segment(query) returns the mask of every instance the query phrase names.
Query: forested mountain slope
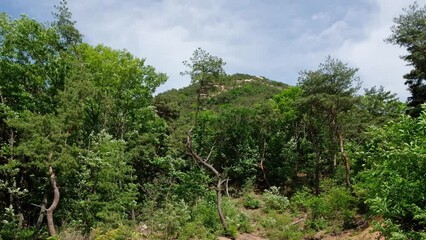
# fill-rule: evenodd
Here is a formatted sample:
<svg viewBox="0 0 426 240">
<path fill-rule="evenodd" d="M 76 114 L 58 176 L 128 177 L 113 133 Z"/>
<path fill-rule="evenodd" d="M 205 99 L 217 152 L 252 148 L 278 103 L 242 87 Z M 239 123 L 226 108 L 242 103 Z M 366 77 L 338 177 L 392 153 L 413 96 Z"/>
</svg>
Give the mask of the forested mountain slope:
<svg viewBox="0 0 426 240">
<path fill-rule="evenodd" d="M 229 107 L 255 107 L 256 104 L 263 104 L 269 100 L 284 89 L 288 87 L 288 85 L 283 83 L 270 80 L 264 77 L 254 76 L 246 74 L 235 74 L 224 77 L 226 78 L 218 82 L 214 87 L 207 100 L 209 108 L 217 111 Z M 181 116 L 186 115 L 193 111 L 197 96 L 198 85 L 196 83 L 178 90 L 174 89 L 159 94 L 154 98 L 156 108 L 159 115 L 165 119 L 171 121 L 175 120 Z"/>
<path fill-rule="evenodd" d="M 43 24 L 24 15 L 15 19 L 0 13 L 0 239 L 216 239 L 220 236 L 231 238 L 250 236 L 272 239 L 320 239 L 324 236 L 350 236 L 352 232 L 372 229 L 389 239 L 426 239 L 426 115 L 422 109 L 421 91 L 407 108 L 395 95 L 381 87 L 360 90 L 361 82 L 357 68 L 328 56 L 316 69 L 300 71 L 296 87 L 264 78 L 243 74 L 226 75 L 223 60 L 198 47 L 182 67 L 191 79 L 191 85 L 178 90 L 172 90 L 154 96 L 157 87 L 167 81 L 167 76 L 126 50 L 116 50 L 103 45 L 93 46 L 84 42 L 64 1 L 60 1 L 53 23 Z M 416 19 L 417 30 L 402 33 L 417 35 L 426 18 L 426 9 L 414 5 L 395 23 L 404 25 Z M 420 83 L 409 85 L 413 92 L 423 87 L 421 81 L 425 70 L 419 67 L 409 79 L 416 78 Z M 421 51 L 415 54 L 417 67 L 423 60 Z M 395 37 L 404 29 L 394 28 Z M 415 37 L 395 39 L 396 43 Z"/>
</svg>

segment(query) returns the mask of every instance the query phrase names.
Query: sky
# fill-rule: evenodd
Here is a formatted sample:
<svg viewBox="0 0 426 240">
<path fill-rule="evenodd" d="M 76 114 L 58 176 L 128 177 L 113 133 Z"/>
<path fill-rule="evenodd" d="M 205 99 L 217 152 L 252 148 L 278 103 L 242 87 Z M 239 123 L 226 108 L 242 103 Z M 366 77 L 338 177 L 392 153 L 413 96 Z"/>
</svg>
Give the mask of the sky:
<svg viewBox="0 0 426 240">
<path fill-rule="evenodd" d="M 157 90 L 161 92 L 173 88 L 179 88 L 189 85 L 190 80 L 188 76 L 182 76 L 178 73 L 186 70 L 181 61 L 189 59 L 196 48 L 201 47 L 213 55 L 220 57 L 227 63 L 225 69 L 228 74 L 243 73 L 264 77 L 292 85 L 296 85 L 300 70 L 316 70 L 319 64 L 325 60 L 328 55 L 348 63 L 350 67 L 359 68 L 358 75 L 363 83 L 362 87 L 382 86 L 395 93 L 404 101 L 409 95 L 402 77 L 411 68 L 399 57 L 405 54 L 405 49 L 387 43 L 383 40 L 390 36 L 394 18 L 403 13 L 402 9 L 415 2 L 410 0 L 242 0 L 68 0 L 68 5 L 78 28 L 84 36 L 84 41 L 94 45 L 103 44 L 116 49 L 125 49 L 138 57 L 146 59 L 146 63 L 153 66 L 160 72 L 166 73 L 170 79 Z M 60 0 L 0 0 L 0 11 L 5 12 L 15 18 L 23 14 L 42 22 L 52 21 L 52 12 Z M 417 0 L 419 5 L 426 5 L 426 0 Z"/>
</svg>

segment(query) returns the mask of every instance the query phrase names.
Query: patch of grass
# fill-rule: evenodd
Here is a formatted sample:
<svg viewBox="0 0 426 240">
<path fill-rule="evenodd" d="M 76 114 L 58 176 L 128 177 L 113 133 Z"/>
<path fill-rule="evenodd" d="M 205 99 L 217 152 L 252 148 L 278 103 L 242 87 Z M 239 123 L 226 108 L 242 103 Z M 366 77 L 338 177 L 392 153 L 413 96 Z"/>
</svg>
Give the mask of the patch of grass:
<svg viewBox="0 0 426 240">
<path fill-rule="evenodd" d="M 293 220 L 292 216 L 288 213 L 280 213 L 276 211 L 269 211 L 260 223 L 262 227 L 264 227 L 267 237 L 272 240 L 288 239 L 291 240 L 301 239 L 303 237 L 303 233 L 297 224 L 293 224 Z"/>
</svg>

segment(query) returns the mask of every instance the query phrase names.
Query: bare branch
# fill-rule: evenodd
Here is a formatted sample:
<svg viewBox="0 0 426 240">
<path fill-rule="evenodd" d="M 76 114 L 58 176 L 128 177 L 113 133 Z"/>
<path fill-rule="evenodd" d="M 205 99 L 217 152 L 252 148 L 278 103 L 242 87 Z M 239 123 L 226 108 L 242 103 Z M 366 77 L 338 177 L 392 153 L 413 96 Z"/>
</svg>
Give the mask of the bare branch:
<svg viewBox="0 0 426 240">
<path fill-rule="evenodd" d="M 29 204 L 37 207 L 42 208 L 45 206 L 34 204 L 35 203 L 31 203 Z"/>
<path fill-rule="evenodd" d="M 195 160 L 200 163 L 208 169 L 213 172 L 216 177 L 219 177 L 220 175 L 220 174 L 211 164 L 207 163 L 205 159 L 203 159 L 198 153 L 197 154 L 193 148 L 192 143 L 192 139 L 190 133 L 192 129 L 191 127 L 191 129 L 187 135 L 186 144 L 190 154 L 193 158 Z"/>
<path fill-rule="evenodd" d="M 209 153 L 206 159 L 204 160 L 207 162 L 208 162 L 210 158 L 214 148 L 214 146 L 211 147 L 213 148 L 211 148 Z"/>
</svg>

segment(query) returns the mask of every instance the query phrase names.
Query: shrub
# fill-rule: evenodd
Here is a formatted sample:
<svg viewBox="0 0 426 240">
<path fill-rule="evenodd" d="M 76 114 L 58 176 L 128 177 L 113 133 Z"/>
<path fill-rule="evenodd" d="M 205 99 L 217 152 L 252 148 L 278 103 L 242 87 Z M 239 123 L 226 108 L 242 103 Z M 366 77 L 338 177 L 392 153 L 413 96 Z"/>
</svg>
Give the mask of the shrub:
<svg viewBox="0 0 426 240">
<path fill-rule="evenodd" d="M 373 214 L 379 216 L 383 219 L 382 226 L 380 230 L 385 237 L 396 239 L 396 235 L 400 236 L 405 234 L 410 239 L 422 239 L 426 231 L 426 180 L 425 176 L 426 168 L 425 154 L 426 150 L 426 112 L 423 112 L 420 117 L 416 119 L 406 116 L 402 116 L 398 122 L 391 122 L 381 128 L 371 128 L 367 134 L 369 137 L 368 141 L 359 149 L 354 154 L 363 164 L 364 169 L 358 176 L 360 180 L 355 187 L 361 193 Z"/>
<path fill-rule="evenodd" d="M 244 200 L 243 204 L 245 208 L 250 209 L 257 209 L 259 208 L 261 204 L 260 200 L 256 198 L 253 194 L 247 194 L 244 199 Z"/>
<path fill-rule="evenodd" d="M 351 227 L 353 223 L 356 212 L 356 203 L 355 199 L 347 188 L 331 184 L 325 191 L 318 196 L 315 196 L 305 189 L 295 194 L 291 200 L 292 210 L 297 211 L 304 211 L 308 212 L 308 218 L 305 224 L 310 228 L 316 230 L 322 230 L 328 227 L 334 228 L 333 231 L 339 231 L 344 228 Z M 330 184 L 325 180 L 324 185 Z"/>
<path fill-rule="evenodd" d="M 264 195 L 263 193 L 265 205 L 265 211 L 275 210 L 281 213 L 285 211 L 285 209 L 289 206 L 289 202 L 288 198 L 280 195 L 278 187 L 272 186 L 269 190 L 265 190 Z"/>
<path fill-rule="evenodd" d="M 275 211 L 270 211 L 266 217 L 262 220 L 261 225 L 265 228 L 267 237 L 272 240 L 286 239 L 291 240 L 301 239 L 303 237 L 303 233 L 300 230 L 298 225 L 292 225 L 292 217 L 288 214 L 284 213 L 279 213 Z"/>
<path fill-rule="evenodd" d="M 19 220 L 20 222 L 19 216 L 14 213 L 14 210 L 12 206 L 8 207 L 10 208 L 5 208 L 5 211 L 0 222 L 0 239 L 32 239 L 34 238 L 35 230 L 31 228 L 25 228 L 19 227 Z"/>
<path fill-rule="evenodd" d="M 145 220 L 149 228 L 150 239 L 156 238 L 165 239 L 173 239 L 177 238 L 182 230 L 191 219 L 191 214 L 190 207 L 183 201 L 172 201 L 164 204 L 164 206 L 157 206 L 152 202 L 148 202 L 146 206 L 145 213 L 147 217 Z"/>
<path fill-rule="evenodd" d="M 205 198 L 197 202 L 193 209 L 192 214 L 192 221 L 197 223 L 203 226 L 211 232 L 217 235 L 221 235 L 221 234 L 235 237 L 238 231 L 244 232 L 248 232 L 252 231 L 249 217 L 245 214 L 240 212 L 231 201 L 227 198 L 223 198 L 222 206 L 225 217 L 227 221 L 228 231 L 224 232 L 220 221 L 218 215 L 216 205 L 216 201 L 215 194 L 212 193 Z"/>
<path fill-rule="evenodd" d="M 135 231 L 135 230 L 128 226 L 120 225 L 122 226 L 116 227 L 118 228 L 108 229 L 96 228 L 92 231 L 91 235 L 91 239 L 98 240 L 134 240 L 141 239 L 141 238 L 140 234 Z"/>
<path fill-rule="evenodd" d="M 208 229 L 204 226 L 197 222 L 188 222 L 182 229 L 180 232 L 178 239 L 199 239 L 212 240 L 216 240 L 217 238 L 215 234 L 214 234 Z"/>
</svg>

